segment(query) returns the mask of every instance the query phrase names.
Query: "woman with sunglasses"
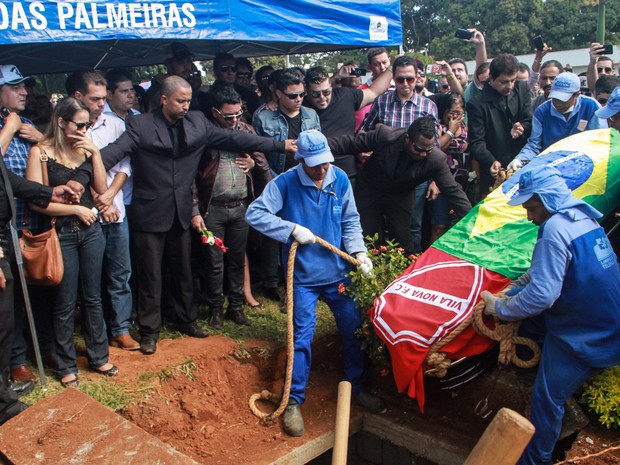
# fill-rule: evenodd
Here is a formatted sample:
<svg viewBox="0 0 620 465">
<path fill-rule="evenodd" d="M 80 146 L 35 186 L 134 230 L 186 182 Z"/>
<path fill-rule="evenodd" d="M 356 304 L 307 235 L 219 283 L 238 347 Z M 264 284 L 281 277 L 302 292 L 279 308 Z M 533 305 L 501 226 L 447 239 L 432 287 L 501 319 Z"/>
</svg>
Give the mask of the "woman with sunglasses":
<svg viewBox="0 0 620 465">
<path fill-rule="evenodd" d="M 72 205 L 50 204 L 46 209 L 30 206 L 36 211 L 58 218 L 55 223 L 63 255 L 64 273 L 62 281 L 54 290 L 53 315 L 54 334 L 59 378 L 64 387 L 75 387 L 79 384 L 75 345 L 73 341 L 74 325 L 74 313 L 79 287 L 81 292 L 82 310 L 81 318 L 90 369 L 106 376 L 115 376 L 119 371 L 108 359 L 108 341 L 104 322 L 100 291 L 104 240 L 91 192 L 87 188 L 79 203 Z M 101 195 L 106 189 L 106 174 L 98 148 L 85 134 L 91 124 L 89 111 L 83 103 L 73 98 L 65 98 L 58 102 L 42 142 L 30 150 L 26 174 L 27 179 L 42 182 L 46 173 L 51 186 L 66 184 L 75 174 L 79 166 L 89 157 L 93 160 L 93 180 L 90 187 Z"/>
</svg>

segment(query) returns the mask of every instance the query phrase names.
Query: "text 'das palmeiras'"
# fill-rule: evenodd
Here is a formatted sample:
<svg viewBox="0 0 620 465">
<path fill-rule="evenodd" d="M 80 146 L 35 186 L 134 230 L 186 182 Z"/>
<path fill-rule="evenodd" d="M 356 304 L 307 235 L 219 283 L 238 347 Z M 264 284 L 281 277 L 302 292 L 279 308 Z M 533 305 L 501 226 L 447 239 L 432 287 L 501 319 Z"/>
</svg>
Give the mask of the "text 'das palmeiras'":
<svg viewBox="0 0 620 465">
<path fill-rule="evenodd" d="M 466 310 L 469 302 L 465 299 L 460 299 L 454 296 L 432 290 L 409 285 L 397 282 L 392 284 L 384 293 L 390 293 L 397 294 L 405 298 L 428 304 L 437 306 L 445 310 L 454 312 L 459 314 Z"/>
</svg>

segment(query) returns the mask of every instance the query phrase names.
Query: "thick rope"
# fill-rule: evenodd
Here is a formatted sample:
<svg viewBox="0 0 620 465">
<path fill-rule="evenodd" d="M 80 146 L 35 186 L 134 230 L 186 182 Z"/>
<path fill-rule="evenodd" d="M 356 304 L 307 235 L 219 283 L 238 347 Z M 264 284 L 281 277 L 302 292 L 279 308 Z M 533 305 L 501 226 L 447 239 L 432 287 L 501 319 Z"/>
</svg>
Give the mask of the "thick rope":
<svg viewBox="0 0 620 465">
<path fill-rule="evenodd" d="M 293 300 L 294 265 L 299 242 L 294 240 L 290 250 L 287 265 L 287 279 L 286 283 L 287 287 L 286 301 L 287 317 L 287 359 L 283 394 L 281 398 L 267 390 L 252 395 L 249 400 L 249 406 L 253 414 L 259 418 L 266 425 L 273 424 L 285 410 L 289 400 L 293 368 L 294 350 Z M 360 266 L 361 262 L 317 236 L 315 236 L 316 242 L 341 257 L 355 266 Z M 280 402 L 276 410 L 268 414 L 262 411 L 257 407 L 256 403 L 259 399 L 268 400 L 275 403 Z"/>
</svg>

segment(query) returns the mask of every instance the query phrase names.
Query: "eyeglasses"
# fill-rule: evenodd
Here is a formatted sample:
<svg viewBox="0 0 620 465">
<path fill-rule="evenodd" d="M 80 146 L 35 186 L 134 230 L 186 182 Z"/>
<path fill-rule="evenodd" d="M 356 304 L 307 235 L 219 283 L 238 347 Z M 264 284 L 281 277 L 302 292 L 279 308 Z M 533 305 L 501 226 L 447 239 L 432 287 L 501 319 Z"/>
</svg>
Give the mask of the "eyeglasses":
<svg viewBox="0 0 620 465">
<path fill-rule="evenodd" d="M 284 95 L 291 100 L 295 100 L 295 99 L 299 98 L 303 99 L 305 97 L 306 93 L 305 91 L 303 92 L 296 93 L 292 93 L 284 94 Z"/>
<path fill-rule="evenodd" d="M 310 91 L 309 94 L 312 98 L 320 98 L 322 94 L 322 96 L 327 97 L 331 95 L 332 93 L 332 89 L 323 89 L 325 90 L 315 91 Z"/>
<path fill-rule="evenodd" d="M 452 116 L 463 116 L 464 114 L 464 112 L 460 111 L 450 111 L 448 114 Z"/>
<path fill-rule="evenodd" d="M 406 76 L 407 77 L 401 76 L 399 76 L 394 79 L 397 83 L 402 84 L 406 81 L 409 83 L 413 83 L 416 79 L 416 77 Z"/>
<path fill-rule="evenodd" d="M 613 70 L 612 69 L 611 67 L 606 67 L 604 68 L 600 67 L 602 68 L 597 68 L 597 72 L 600 74 L 604 71 L 606 72 L 604 73 L 611 74 Z"/>
<path fill-rule="evenodd" d="M 423 148 L 412 142 L 412 144 L 414 148 L 417 152 L 423 153 L 427 153 L 431 152 L 434 148 L 434 146 L 432 146 L 428 148 Z"/>
<path fill-rule="evenodd" d="M 74 123 L 75 124 L 77 129 L 80 130 L 81 130 L 85 128 L 88 130 L 92 125 L 92 124 L 90 121 L 86 122 L 77 122 L 73 120 L 65 120 L 65 121 Z"/>
<path fill-rule="evenodd" d="M 423 72 L 418 71 L 418 77 L 423 78 L 427 75 Z"/>
<path fill-rule="evenodd" d="M 229 71 L 236 72 L 237 70 L 237 66 L 235 65 L 224 65 L 219 67 L 219 70 L 224 73 L 228 73 Z"/>
<path fill-rule="evenodd" d="M 214 108 L 215 110 L 224 120 L 229 121 L 231 120 L 240 118 L 243 114 L 243 110 L 238 113 L 233 115 L 225 115 L 221 113 L 218 109 Z"/>
<path fill-rule="evenodd" d="M 606 104 L 608 101 L 608 99 L 606 98 L 597 98 L 598 103 L 602 105 L 602 106 L 606 105 Z"/>
<path fill-rule="evenodd" d="M 245 72 L 240 72 L 235 76 L 238 78 L 244 78 L 248 79 L 251 78 L 252 74 L 253 73 Z"/>
</svg>

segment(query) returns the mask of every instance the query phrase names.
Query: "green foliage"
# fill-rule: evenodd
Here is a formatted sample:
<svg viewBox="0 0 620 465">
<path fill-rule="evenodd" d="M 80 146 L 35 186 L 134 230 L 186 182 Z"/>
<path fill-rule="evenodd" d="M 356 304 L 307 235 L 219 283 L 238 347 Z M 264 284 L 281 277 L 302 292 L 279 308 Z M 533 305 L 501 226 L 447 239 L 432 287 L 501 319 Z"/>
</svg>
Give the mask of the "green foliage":
<svg viewBox="0 0 620 465">
<path fill-rule="evenodd" d="M 605 370 L 590 381 L 587 385 L 582 396 L 581 402 L 587 406 L 589 410 L 595 413 L 598 417 L 599 422 L 609 429 L 620 429 L 620 366 L 615 366 Z"/>
<path fill-rule="evenodd" d="M 404 256 L 404 250 L 395 242 L 387 241 L 386 245 L 378 245 L 378 234 L 373 237 L 366 237 L 366 243 L 370 258 L 373 264 L 373 271 L 372 276 L 365 276 L 360 269 L 350 272 L 351 284 L 347 287 L 342 289 L 343 293 L 351 297 L 362 311 L 363 325 L 358 335 L 364 340 L 364 346 L 376 369 L 385 375 L 391 367 L 388 350 L 383 342 L 378 337 L 373 329 L 373 325 L 369 313 L 373 306 L 375 299 L 388 287 L 390 283 L 415 261 L 416 257 L 412 255 Z"/>
<path fill-rule="evenodd" d="M 132 398 L 126 391 L 126 386 L 114 382 L 106 378 L 95 381 L 88 381 L 80 383 L 79 390 L 88 395 L 98 402 L 114 411 L 117 411 L 125 407 L 131 402 Z"/>
</svg>

